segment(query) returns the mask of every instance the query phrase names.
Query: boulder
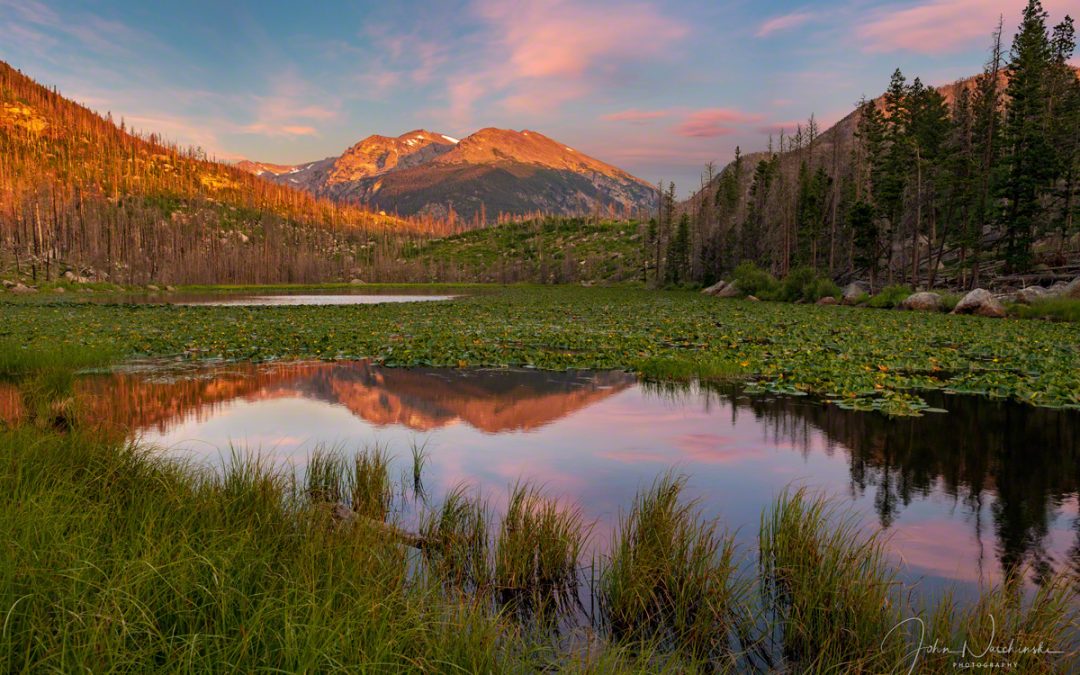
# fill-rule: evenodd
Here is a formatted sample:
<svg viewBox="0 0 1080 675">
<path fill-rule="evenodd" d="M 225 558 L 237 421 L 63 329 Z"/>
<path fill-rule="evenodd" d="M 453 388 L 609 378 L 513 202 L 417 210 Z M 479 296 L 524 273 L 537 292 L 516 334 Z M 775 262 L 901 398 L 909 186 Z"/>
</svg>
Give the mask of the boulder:
<svg viewBox="0 0 1080 675">
<path fill-rule="evenodd" d="M 1003 318 L 1006 314 L 1004 306 L 987 290 L 979 288 L 971 291 L 961 299 L 953 310 L 952 314 L 966 314 L 997 318 Z"/>
<path fill-rule="evenodd" d="M 146 287 L 148 291 L 153 292 L 157 292 L 161 289 L 159 287 L 153 284 L 150 284 Z"/>
<path fill-rule="evenodd" d="M 869 288 L 861 282 L 852 282 L 842 289 L 842 299 L 845 304 L 855 304 L 860 297 L 869 293 Z"/>
<path fill-rule="evenodd" d="M 16 284 L 16 282 L 11 280 L 6 279 L 1 282 L 6 290 L 14 287 Z"/>
<path fill-rule="evenodd" d="M 900 304 L 901 309 L 916 311 L 926 311 L 934 312 L 942 310 L 942 300 L 939 294 L 932 292 L 917 292 L 904 299 Z"/>
<path fill-rule="evenodd" d="M 717 292 L 713 294 L 714 297 L 721 298 L 729 298 L 738 297 L 742 294 L 735 281 L 725 285 L 725 286 Z"/>
<path fill-rule="evenodd" d="M 1063 287 L 1059 297 L 1073 299 L 1080 299 L 1080 276 Z"/>
<path fill-rule="evenodd" d="M 746 300 L 754 302 L 759 302 L 760 300 L 756 296 L 750 295 L 746 297 Z"/>
<path fill-rule="evenodd" d="M 1041 286 L 1029 286 L 1016 291 L 1012 296 L 1012 301 L 1022 304 L 1030 304 L 1040 299 L 1049 297 L 1053 295 L 1050 290 Z"/>
<path fill-rule="evenodd" d="M 65 287 L 59 286 L 54 288 L 54 292 L 60 294 L 62 294 L 66 292 L 66 291 Z"/>
<path fill-rule="evenodd" d="M 168 292 L 174 292 L 177 290 L 175 286 L 170 285 L 166 285 L 164 289 Z"/>
<path fill-rule="evenodd" d="M 33 293 L 37 292 L 37 288 L 29 287 L 21 283 L 16 283 L 10 290 L 14 293 L 24 294 Z"/>
<path fill-rule="evenodd" d="M 357 278 L 355 278 L 350 281 L 350 285 L 362 285 L 366 283 L 362 280 Z"/>
<path fill-rule="evenodd" d="M 722 280 L 702 290 L 702 293 L 708 295 L 715 295 L 721 291 L 727 284 L 727 281 Z"/>
<path fill-rule="evenodd" d="M 825 296 L 821 298 L 815 303 L 818 305 L 836 305 L 838 301 L 834 297 L 830 296 Z"/>
</svg>

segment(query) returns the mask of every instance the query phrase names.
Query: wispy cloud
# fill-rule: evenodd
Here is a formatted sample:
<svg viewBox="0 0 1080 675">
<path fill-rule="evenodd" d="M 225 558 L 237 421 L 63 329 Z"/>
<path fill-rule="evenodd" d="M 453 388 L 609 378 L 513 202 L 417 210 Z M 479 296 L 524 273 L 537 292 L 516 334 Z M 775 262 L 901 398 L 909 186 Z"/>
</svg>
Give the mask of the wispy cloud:
<svg viewBox="0 0 1080 675">
<path fill-rule="evenodd" d="M 775 33 L 789 30 L 805 24 L 815 16 L 808 12 L 800 11 L 774 17 L 767 20 L 760 25 L 755 35 L 760 38 L 765 38 Z"/>
<path fill-rule="evenodd" d="M 734 125 L 742 124 L 759 121 L 763 118 L 759 115 L 745 113 L 734 109 L 724 108 L 711 108 L 691 112 L 685 118 L 674 130 L 676 134 L 686 137 L 707 138 L 729 135 L 735 133 Z"/>
<path fill-rule="evenodd" d="M 1021 6 L 1016 0 L 926 0 L 915 4 L 894 5 L 872 12 L 856 24 L 855 31 L 864 51 L 875 52 L 907 51 L 935 55 L 966 49 L 981 40 L 988 42 L 999 17 L 1004 17 L 1006 30 L 1013 28 L 1019 21 Z M 1076 0 L 1043 0 L 1043 7 L 1060 19 L 1068 11 L 1077 12 Z"/>
<path fill-rule="evenodd" d="M 606 121 L 621 122 L 625 122 L 633 124 L 643 124 L 649 121 L 668 117 L 672 114 L 670 110 L 647 110 L 630 109 L 607 114 L 601 116 L 601 120 Z"/>
<path fill-rule="evenodd" d="M 497 0 L 473 0 L 471 12 L 483 22 L 488 52 L 451 77 L 447 92 L 450 115 L 458 126 L 467 123 L 477 103 L 485 97 L 495 97 L 504 108 L 517 112 L 541 112 L 550 110 L 566 102 L 587 96 L 599 87 L 615 82 L 630 65 L 663 55 L 673 42 L 690 32 L 686 25 L 666 15 L 651 4 L 640 2 L 627 4 L 587 3 L 576 0 L 526 0 L 512 4 Z"/>
</svg>

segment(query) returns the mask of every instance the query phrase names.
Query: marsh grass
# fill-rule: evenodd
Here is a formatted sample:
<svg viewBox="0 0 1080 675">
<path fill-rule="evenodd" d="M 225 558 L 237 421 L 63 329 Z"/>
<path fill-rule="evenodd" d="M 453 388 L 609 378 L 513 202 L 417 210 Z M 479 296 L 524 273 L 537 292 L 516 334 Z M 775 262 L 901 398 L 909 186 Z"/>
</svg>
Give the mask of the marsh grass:
<svg viewBox="0 0 1080 675">
<path fill-rule="evenodd" d="M 656 357 L 637 361 L 632 367 L 641 377 L 670 382 L 683 383 L 697 380 L 708 381 L 720 381 L 735 380 L 748 374 L 746 369 L 736 362 L 719 358 L 697 355 L 691 356 Z"/>
<path fill-rule="evenodd" d="M 351 506 L 354 512 L 363 517 L 382 522 L 386 520 L 393 503 L 394 486 L 389 473 L 391 457 L 384 446 L 376 445 L 363 449 L 355 454 L 350 479 L 348 483 Z"/>
<path fill-rule="evenodd" d="M 423 514 L 420 523 L 420 535 L 425 543 L 425 558 L 438 579 L 451 588 L 462 590 L 480 591 L 490 588 L 492 573 L 491 568 L 490 515 L 487 503 L 478 496 L 470 495 L 466 486 L 458 486 L 447 494 L 440 508 Z"/>
<path fill-rule="evenodd" d="M 62 430 L 69 429 L 80 421 L 79 404 L 73 394 L 74 381 L 79 371 L 103 366 L 116 361 L 117 353 L 110 348 L 74 345 L 58 346 L 27 346 L 7 340 L 0 342 L 0 381 L 14 384 L 20 397 L 20 407 L 27 421 L 39 427 L 51 427 Z"/>
<path fill-rule="evenodd" d="M 414 440 L 410 447 L 412 460 L 412 484 L 414 496 L 420 499 L 424 499 L 426 495 L 423 484 L 423 470 L 428 460 L 427 447 L 427 442 L 418 443 Z"/>
<path fill-rule="evenodd" d="M 771 509 L 763 513 L 759 538 L 759 562 L 761 594 L 767 610 L 773 613 L 778 623 L 785 660 L 811 670 L 875 670 L 901 661 L 902 652 L 881 650 L 880 645 L 883 637 L 904 618 L 896 601 L 898 586 L 896 569 L 888 563 L 884 540 L 879 533 L 863 535 L 853 515 L 839 515 L 831 502 L 802 490 L 780 494 Z"/>
<path fill-rule="evenodd" d="M 681 499 L 686 479 L 669 474 L 659 479 L 648 491 L 639 494 L 629 512 L 621 521 L 611 545 L 610 559 L 601 567 L 598 589 L 603 626 L 619 641 L 654 643 L 670 651 L 682 651 L 700 659 L 725 659 L 739 640 L 749 586 L 737 578 L 734 540 L 730 534 L 719 532 L 717 522 L 701 519 L 694 502 Z"/>
<path fill-rule="evenodd" d="M 495 546 L 494 563 L 494 584 L 500 601 L 525 614 L 555 616 L 560 611 L 572 611 L 577 597 L 580 558 L 592 526 L 585 522 L 579 507 L 562 503 L 545 495 L 538 487 L 519 482 L 511 490 L 507 511 L 501 524 Z"/>
</svg>

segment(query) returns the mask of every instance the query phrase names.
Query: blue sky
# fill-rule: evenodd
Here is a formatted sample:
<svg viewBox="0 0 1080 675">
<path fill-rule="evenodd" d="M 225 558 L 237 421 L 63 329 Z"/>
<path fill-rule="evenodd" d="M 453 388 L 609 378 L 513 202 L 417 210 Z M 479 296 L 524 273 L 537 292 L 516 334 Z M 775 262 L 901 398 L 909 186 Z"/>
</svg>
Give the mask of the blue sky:
<svg viewBox="0 0 1080 675">
<path fill-rule="evenodd" d="M 1024 0 L 832 0 L 821 2 L 711 0 L 441 0 L 437 2 L 277 2 L 0 0 L 0 59 L 91 107 L 124 118 L 128 125 L 201 147 L 222 159 L 245 157 L 277 163 L 296 163 L 338 154 L 368 134 L 396 135 L 420 127 L 459 137 L 486 126 L 536 130 L 651 181 L 674 179 L 683 195 L 694 185 L 705 161 L 728 162 L 738 144 L 747 152 L 765 148 L 770 132 L 793 126 L 813 113 L 826 125 L 845 115 L 861 97 L 880 94 L 894 67 L 938 85 L 980 70 L 997 17 L 1004 13 L 1007 33 L 1017 25 Z M 1080 15 L 1080 0 L 1043 0 L 1055 23 L 1067 12 Z"/>
</svg>

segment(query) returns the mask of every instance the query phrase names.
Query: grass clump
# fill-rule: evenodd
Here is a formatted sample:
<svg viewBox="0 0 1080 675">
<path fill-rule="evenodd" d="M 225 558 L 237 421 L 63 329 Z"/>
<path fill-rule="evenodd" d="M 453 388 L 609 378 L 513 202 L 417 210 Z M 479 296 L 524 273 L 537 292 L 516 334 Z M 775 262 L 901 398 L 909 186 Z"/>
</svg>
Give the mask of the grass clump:
<svg viewBox="0 0 1080 675">
<path fill-rule="evenodd" d="M 885 652 L 879 646 L 882 638 L 903 619 L 893 594 L 897 586 L 896 571 L 887 561 L 884 541 L 879 535 L 861 536 L 853 518 L 837 519 L 827 499 L 811 496 L 804 490 L 781 493 L 771 509 L 761 517 L 759 569 L 763 600 L 776 617 L 782 632 L 783 657 L 799 670 L 878 670 L 888 664 L 899 663 L 902 652 Z"/>
<path fill-rule="evenodd" d="M 466 486 L 458 486 L 447 495 L 439 510 L 425 514 L 420 523 L 420 535 L 424 543 L 425 558 L 439 580 L 453 588 L 475 591 L 490 588 L 492 576 L 490 533 L 490 518 L 487 504 L 479 497 L 469 495 Z"/>
<path fill-rule="evenodd" d="M 620 641 L 655 643 L 668 650 L 684 651 L 698 658 L 722 658 L 731 645 L 732 633 L 737 634 L 747 587 L 737 580 L 733 537 L 719 533 L 717 523 L 704 521 L 698 515 L 694 504 L 680 498 L 686 479 L 666 474 L 646 492 L 638 495 L 629 513 L 621 522 L 613 539 L 610 557 L 603 566 L 598 585 L 599 602 L 604 623 L 612 636 Z"/>
<path fill-rule="evenodd" d="M 688 382 L 695 380 L 713 381 L 734 379 L 744 376 L 746 371 L 744 367 L 728 360 L 711 357 L 674 356 L 666 358 L 652 358 L 638 361 L 633 368 L 641 377 L 665 381 Z"/>
<path fill-rule="evenodd" d="M 390 454 L 381 446 L 377 445 L 371 448 L 364 449 L 357 453 L 354 458 L 349 484 L 351 506 L 354 512 L 363 517 L 381 522 L 386 520 L 393 502 L 394 488 L 389 476 Z"/>
<path fill-rule="evenodd" d="M 880 309 L 892 309 L 897 307 L 909 296 L 914 293 L 913 289 L 909 286 L 905 285 L 891 285 L 885 287 L 878 293 L 872 296 L 867 302 L 867 306 Z"/>
<path fill-rule="evenodd" d="M 512 489 L 508 507 L 500 528 L 495 549 L 494 582 L 501 601 L 527 610 L 544 612 L 549 609 L 567 609 L 576 595 L 579 559 L 590 529 L 577 506 L 566 506 L 544 496 L 540 490 L 527 484 L 518 484 Z"/>
</svg>

